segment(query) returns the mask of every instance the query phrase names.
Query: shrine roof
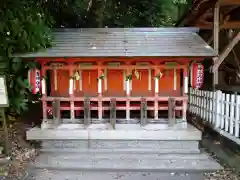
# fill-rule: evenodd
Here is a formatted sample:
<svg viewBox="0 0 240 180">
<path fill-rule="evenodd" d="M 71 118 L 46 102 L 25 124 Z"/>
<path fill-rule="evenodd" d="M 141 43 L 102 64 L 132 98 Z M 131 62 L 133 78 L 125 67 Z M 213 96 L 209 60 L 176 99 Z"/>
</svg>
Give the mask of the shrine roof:
<svg viewBox="0 0 240 180">
<path fill-rule="evenodd" d="M 212 48 L 197 34 L 198 28 L 84 28 L 82 29 L 56 29 L 53 34 L 54 38 L 52 47 L 38 52 L 14 55 L 17 57 L 24 57 L 28 58 L 45 57 L 212 57 L 217 55 Z"/>
</svg>

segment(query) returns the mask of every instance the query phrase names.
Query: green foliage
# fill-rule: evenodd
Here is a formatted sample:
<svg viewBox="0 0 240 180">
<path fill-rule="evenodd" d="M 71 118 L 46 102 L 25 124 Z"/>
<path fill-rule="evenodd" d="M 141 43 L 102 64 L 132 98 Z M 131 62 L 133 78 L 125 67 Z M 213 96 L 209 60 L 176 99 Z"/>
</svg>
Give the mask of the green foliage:
<svg viewBox="0 0 240 180">
<path fill-rule="evenodd" d="M 85 25 L 85 21 L 89 11 L 91 8 L 92 4 L 92 0 L 45 0 L 47 1 L 43 1 L 42 6 L 43 6 L 47 9 L 49 13 L 54 19 L 56 23 L 56 27 L 84 27 Z"/>
<path fill-rule="evenodd" d="M 0 4 L 0 63 L 0 74 L 6 74 L 11 108 L 8 110 L 19 113 L 27 109 L 27 100 L 30 88 L 27 79 L 27 70 L 36 65 L 30 61 L 26 62 L 19 58 L 11 58 L 14 53 L 34 52 L 41 48 L 50 47 L 52 38 L 50 29 L 55 21 L 55 27 L 106 27 L 149 27 L 172 26 L 178 19 L 189 5 L 189 0 L 116 0 L 4 0 Z"/>
<path fill-rule="evenodd" d="M 173 26 L 174 24 L 190 4 L 191 0 L 126 0 L 73 0 L 69 1 L 65 0 L 47 0 L 44 5 L 48 8 L 50 13 L 54 18 L 56 22 L 56 27 L 106 27 L 150 27 L 169 26 Z"/>
<path fill-rule="evenodd" d="M 28 69 L 33 67 L 36 65 L 33 63 L 24 61 L 20 58 L 12 58 L 14 53 L 20 53 L 36 51 L 41 48 L 45 48 L 51 45 L 51 32 L 49 28 L 52 24 L 52 20 L 44 10 L 41 6 L 41 4 L 33 0 L 6 0 L 3 2 L 1 2 L 0 9 L 0 57 L 1 55 L 0 64 L 0 73 L 6 75 L 10 105 L 10 112 L 20 113 L 27 109 L 27 103 L 26 99 L 31 88 L 28 82 L 27 75 Z"/>
</svg>

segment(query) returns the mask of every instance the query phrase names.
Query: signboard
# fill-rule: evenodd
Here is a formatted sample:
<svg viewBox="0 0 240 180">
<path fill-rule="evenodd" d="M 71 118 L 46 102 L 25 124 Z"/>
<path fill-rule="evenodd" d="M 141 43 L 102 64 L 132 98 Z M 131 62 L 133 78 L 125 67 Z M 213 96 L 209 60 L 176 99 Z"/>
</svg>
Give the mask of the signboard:
<svg viewBox="0 0 240 180">
<path fill-rule="evenodd" d="M 0 107 L 8 107 L 9 105 L 8 96 L 6 84 L 5 76 L 0 76 Z"/>
</svg>

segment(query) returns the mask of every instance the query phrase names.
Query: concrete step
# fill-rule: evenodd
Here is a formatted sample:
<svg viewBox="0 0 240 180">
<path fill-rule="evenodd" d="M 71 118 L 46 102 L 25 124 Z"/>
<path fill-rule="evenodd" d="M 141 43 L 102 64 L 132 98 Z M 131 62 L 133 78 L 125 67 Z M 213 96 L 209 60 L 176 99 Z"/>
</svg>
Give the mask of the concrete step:
<svg viewBox="0 0 240 180">
<path fill-rule="evenodd" d="M 121 154 L 115 154 L 99 153 L 80 154 L 54 153 L 44 153 L 38 157 L 32 167 L 38 168 L 42 168 L 54 170 L 88 170 L 95 171 L 99 170 L 104 171 L 109 171 L 113 170 L 122 171 L 155 171 L 192 172 L 197 172 L 199 171 L 204 172 L 209 171 L 213 171 L 221 169 L 220 165 L 210 159 L 207 155 L 203 154 L 184 155 L 180 154 Z"/>
<path fill-rule="evenodd" d="M 115 179 L 128 180 L 204 180 L 202 174 L 198 173 L 177 173 L 169 172 L 171 173 L 163 172 L 133 172 L 129 171 L 123 172 L 116 172 L 110 171 L 112 172 L 106 171 L 107 172 L 95 171 L 59 171 L 53 170 L 49 171 L 41 169 L 37 169 L 39 170 L 36 170 L 29 176 L 27 180 L 49 180 L 47 179 L 56 180 L 97 180 L 95 179 L 102 180 L 111 180 Z"/>
<path fill-rule="evenodd" d="M 46 159 L 56 161 L 66 160 L 73 161 L 80 161 L 78 160 L 85 161 L 106 160 L 120 160 L 127 159 L 125 160 L 135 159 L 139 159 L 143 160 L 147 159 L 164 160 L 187 160 L 191 159 L 200 160 L 208 160 L 212 158 L 208 156 L 208 155 L 204 153 L 198 154 L 182 154 L 176 153 L 172 154 L 166 153 L 168 154 L 156 153 L 148 153 L 130 152 L 132 153 L 126 152 L 128 153 L 122 152 L 109 152 L 109 153 L 101 151 L 87 151 L 84 153 L 58 153 L 54 152 L 50 153 L 49 152 L 41 153 L 39 157 L 36 159 L 41 159 L 39 160 Z"/>
<path fill-rule="evenodd" d="M 94 140 L 51 140 L 46 140 L 42 142 L 42 148 L 45 149 L 53 149 L 51 148 L 58 149 L 56 148 L 63 149 L 70 149 L 72 148 L 81 150 L 90 149 L 101 149 L 122 150 L 127 150 L 131 151 L 133 149 L 145 150 L 146 149 L 156 150 L 165 149 L 183 149 L 194 150 L 198 149 L 199 144 L 198 141 L 192 141 L 174 140 L 170 141 L 170 140 L 165 141 L 161 140 L 109 140 L 99 140 Z"/>
<path fill-rule="evenodd" d="M 151 148 L 145 149 L 133 149 L 135 148 L 127 149 L 87 149 L 69 148 L 43 148 L 39 150 L 44 153 L 80 153 L 78 154 L 91 152 L 108 153 L 126 153 L 133 154 L 131 153 L 148 154 L 156 153 L 163 154 L 172 154 L 176 153 L 181 154 L 196 154 L 200 153 L 200 150 L 195 148 L 183 149 L 176 148 L 178 149 L 149 149 Z"/>
</svg>

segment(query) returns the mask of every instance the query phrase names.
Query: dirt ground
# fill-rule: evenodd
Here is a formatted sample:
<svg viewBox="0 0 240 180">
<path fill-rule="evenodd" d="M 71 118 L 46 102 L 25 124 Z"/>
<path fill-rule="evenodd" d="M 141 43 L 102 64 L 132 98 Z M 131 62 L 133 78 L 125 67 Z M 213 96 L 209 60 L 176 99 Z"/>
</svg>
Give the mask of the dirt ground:
<svg viewBox="0 0 240 180">
<path fill-rule="evenodd" d="M 9 163 L 1 168 L 2 171 L 0 176 L 0 180 L 20 180 L 24 179 L 25 176 L 27 176 L 26 168 L 30 161 L 34 159 L 38 152 L 32 145 L 25 140 L 25 132 L 28 127 L 29 129 L 29 126 L 21 123 L 15 123 L 14 125 L 10 125 L 9 130 L 8 128 L 9 137 L 10 157 Z M 4 133 L 2 129 L 0 132 L 0 144 L 4 146 Z"/>
</svg>

